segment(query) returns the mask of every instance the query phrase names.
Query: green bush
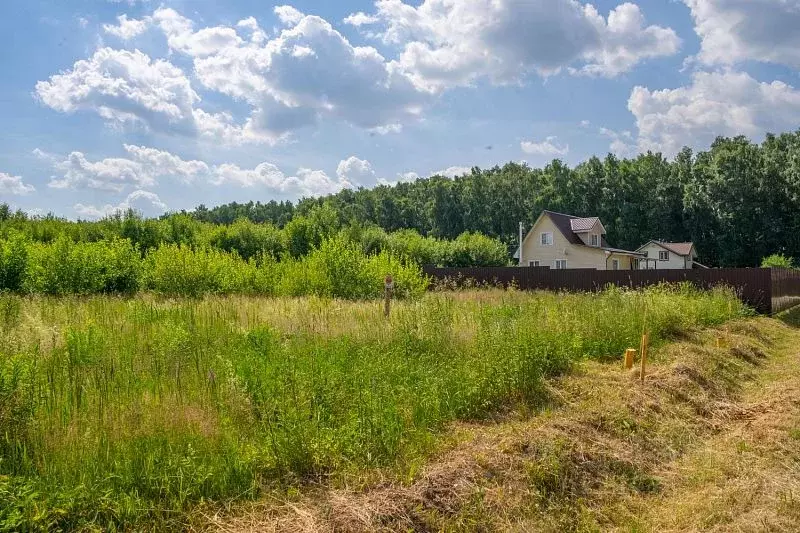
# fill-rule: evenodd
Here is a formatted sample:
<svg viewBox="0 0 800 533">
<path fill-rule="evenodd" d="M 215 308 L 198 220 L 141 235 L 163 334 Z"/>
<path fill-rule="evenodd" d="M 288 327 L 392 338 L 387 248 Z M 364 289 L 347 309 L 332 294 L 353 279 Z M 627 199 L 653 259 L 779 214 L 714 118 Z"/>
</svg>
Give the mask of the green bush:
<svg viewBox="0 0 800 533">
<path fill-rule="evenodd" d="M 215 248 L 229 252 L 235 252 L 241 257 L 246 260 L 266 254 L 279 258 L 285 250 L 281 231 L 270 224 L 255 224 L 245 219 L 240 219 L 230 226 L 218 228 L 210 238 L 210 244 Z"/>
<path fill-rule="evenodd" d="M 235 254 L 229 254 L 212 248 L 194 249 L 183 245 L 163 245 L 147 254 L 144 264 L 144 284 L 147 289 L 163 295 L 197 297 L 208 294 L 254 293 L 259 291 L 257 282 L 259 278 L 255 261 L 246 262 Z"/>
<path fill-rule="evenodd" d="M 0 240 L 0 291 L 18 291 L 22 289 L 28 263 L 28 250 L 25 238 L 19 234 L 15 234 L 10 240 L 4 241 Z"/>
<path fill-rule="evenodd" d="M 33 243 L 28 246 L 28 266 L 22 288 L 26 292 L 58 295 L 71 294 L 118 293 L 135 293 L 140 287 L 141 258 L 138 252 L 129 241 L 117 239 L 109 241 L 75 243 L 63 235 L 51 244 Z"/>
<path fill-rule="evenodd" d="M 787 257 L 781 254 L 774 254 L 763 259 L 761 266 L 763 268 L 781 268 L 794 269 L 795 267 L 794 259 L 790 257 Z"/>
</svg>

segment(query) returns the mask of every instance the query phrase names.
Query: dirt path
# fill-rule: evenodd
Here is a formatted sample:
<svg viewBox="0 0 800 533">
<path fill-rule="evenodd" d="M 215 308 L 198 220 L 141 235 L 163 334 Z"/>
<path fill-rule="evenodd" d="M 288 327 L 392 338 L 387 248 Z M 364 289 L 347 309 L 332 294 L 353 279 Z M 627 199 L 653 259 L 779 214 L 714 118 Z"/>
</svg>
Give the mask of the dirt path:
<svg viewBox="0 0 800 533">
<path fill-rule="evenodd" d="M 622 371 L 618 365 L 589 364 L 552 385 L 550 407 L 542 412 L 494 423 L 454 426 L 459 443 L 433 458 L 409 484 L 390 479 L 359 488 L 337 487 L 306 488 L 236 509 L 232 516 L 203 516 L 204 528 L 221 531 L 527 531 L 790 531 L 800 524 L 800 331 L 775 320 L 761 318 L 738 322 L 719 330 L 700 333 L 658 350 L 645 386 L 639 384 L 635 373 Z"/>
</svg>

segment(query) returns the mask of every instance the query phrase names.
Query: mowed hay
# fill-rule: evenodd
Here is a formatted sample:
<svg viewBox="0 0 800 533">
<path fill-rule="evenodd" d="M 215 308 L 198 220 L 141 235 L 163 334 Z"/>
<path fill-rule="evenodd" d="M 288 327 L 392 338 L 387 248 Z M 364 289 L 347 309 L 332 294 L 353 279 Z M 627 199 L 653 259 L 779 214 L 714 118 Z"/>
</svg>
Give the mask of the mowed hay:
<svg viewBox="0 0 800 533">
<path fill-rule="evenodd" d="M 0 529 L 171 528 L 185 526 L 192 512 L 216 511 L 232 502 L 324 484 L 342 486 L 374 484 L 375 479 L 415 478 L 427 455 L 441 448 L 441 437 L 453 421 L 475 421 L 537 409 L 548 400 L 548 380 L 568 372 L 577 361 L 616 359 L 648 329 L 656 346 L 672 336 L 740 316 L 747 312 L 729 291 L 699 292 L 687 287 L 660 287 L 641 292 L 611 290 L 599 295 L 528 294 L 498 291 L 434 295 L 396 303 L 389 321 L 382 316 L 381 302 L 348 302 L 326 299 L 209 298 L 201 300 L 95 297 L 86 298 L 0 297 L 4 318 L 0 348 L 0 421 L 5 431 L 0 438 Z M 449 478 L 452 467 L 433 477 L 413 507 L 430 505 L 449 515 L 460 513 L 459 496 L 472 485 L 470 476 Z M 354 506 L 363 523 L 372 515 Z M 574 452 L 555 447 L 550 456 Z M 547 489 L 558 498 L 558 486 Z"/>
<path fill-rule="evenodd" d="M 766 319 L 733 323 L 719 332 L 690 334 L 689 338 L 656 351 L 651 374 L 641 387 L 636 371 L 622 371 L 617 364 L 584 363 L 574 374 L 557 379 L 549 389 L 550 404 L 532 416 L 516 414 L 492 424 L 458 424 L 452 429 L 461 441 L 432 460 L 411 483 L 386 482 L 359 489 L 319 488 L 285 502 L 270 499 L 238 509 L 233 517 L 211 517 L 211 529 L 246 531 L 591 531 L 622 530 L 661 531 L 663 526 L 654 519 L 645 519 L 648 508 L 667 497 L 678 475 L 686 475 L 686 467 L 676 475 L 677 466 L 710 439 L 715 439 L 737 424 L 755 420 L 774 407 L 770 402 L 742 403 L 743 390 L 763 369 L 776 345 L 793 332 Z M 724 337 L 725 348 L 715 348 L 716 336 Z"/>
</svg>

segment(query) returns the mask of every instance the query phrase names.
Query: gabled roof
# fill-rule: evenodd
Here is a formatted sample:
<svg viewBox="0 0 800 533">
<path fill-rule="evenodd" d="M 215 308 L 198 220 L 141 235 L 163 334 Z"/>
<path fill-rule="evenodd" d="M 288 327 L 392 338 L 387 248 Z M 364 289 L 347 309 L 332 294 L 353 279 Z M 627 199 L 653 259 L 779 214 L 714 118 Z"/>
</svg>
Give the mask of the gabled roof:
<svg viewBox="0 0 800 533">
<path fill-rule="evenodd" d="M 580 218 L 574 216 L 545 210 L 541 216 L 548 215 L 555 225 L 566 239 L 572 244 L 581 245 L 585 244 L 575 232 L 572 228 L 572 221 Z"/>
<path fill-rule="evenodd" d="M 609 246 L 604 236 L 602 237 L 601 246 L 597 247 L 588 246 L 575 231 L 589 231 L 598 223 L 602 224 L 598 217 L 588 217 L 584 218 L 556 212 L 544 210 L 525 237 L 525 240 L 530 235 L 533 228 L 543 216 L 547 215 L 556 227 L 568 242 L 572 244 L 598 250 L 619 254 L 626 254 L 639 257 L 644 255 L 639 253 L 615 248 Z M 519 259 L 519 246 L 513 257 Z M 578 228 L 587 228 L 585 229 L 573 229 L 573 225 Z"/>
<path fill-rule="evenodd" d="M 595 217 L 590 217 L 588 218 L 572 218 L 570 221 L 572 231 L 577 233 L 590 231 L 599 221 L 599 218 Z"/>
<path fill-rule="evenodd" d="M 657 245 L 680 256 L 689 256 L 694 246 L 692 242 L 673 243 L 654 240 L 653 239 L 639 248 L 640 250 L 652 243 Z"/>
</svg>

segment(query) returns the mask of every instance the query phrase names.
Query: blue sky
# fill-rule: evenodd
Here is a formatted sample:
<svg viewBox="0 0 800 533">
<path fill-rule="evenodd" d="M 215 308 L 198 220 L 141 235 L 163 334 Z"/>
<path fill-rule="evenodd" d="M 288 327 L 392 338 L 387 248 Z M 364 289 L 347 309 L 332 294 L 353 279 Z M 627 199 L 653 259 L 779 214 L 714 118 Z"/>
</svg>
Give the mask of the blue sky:
<svg viewBox="0 0 800 533">
<path fill-rule="evenodd" d="M 95 218 L 129 205 L 149 215 L 232 201 L 290 199 L 429 176 L 433 173 L 457 174 L 472 166 L 488 167 L 514 160 L 540 166 L 557 157 L 571 164 L 610 152 L 626 157 L 652 149 L 671 157 L 683 145 L 704 149 L 716 135 L 746 135 L 759 141 L 767 131 L 790 131 L 800 126 L 800 0 L 673 0 L 633 2 L 557 0 L 352 0 L 274 4 L 258 0 L 118 0 L 6 0 L 0 19 L 0 119 L 0 200 L 33 213 L 51 212 L 71 218 Z"/>
</svg>

